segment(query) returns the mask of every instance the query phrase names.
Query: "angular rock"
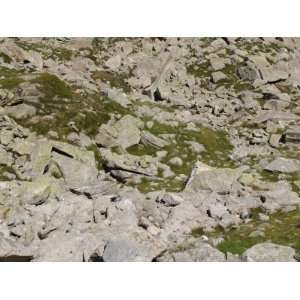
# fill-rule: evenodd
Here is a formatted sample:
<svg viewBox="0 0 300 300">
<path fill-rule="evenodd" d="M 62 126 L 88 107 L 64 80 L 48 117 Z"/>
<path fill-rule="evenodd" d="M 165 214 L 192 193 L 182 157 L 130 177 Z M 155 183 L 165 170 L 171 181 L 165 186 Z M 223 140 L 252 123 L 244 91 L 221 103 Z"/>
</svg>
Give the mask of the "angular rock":
<svg viewBox="0 0 300 300">
<path fill-rule="evenodd" d="M 112 147 L 119 146 L 125 149 L 133 145 L 138 144 L 141 138 L 141 133 L 140 131 L 143 127 L 143 122 L 140 120 L 130 115 L 126 115 L 118 121 L 112 124 L 104 124 L 99 128 L 99 132 L 95 138 L 96 144 L 105 147 Z"/>
<path fill-rule="evenodd" d="M 185 190 L 191 190 L 197 192 L 204 190 L 208 190 L 213 191 L 220 193 L 229 193 L 237 182 L 239 177 L 242 175 L 243 171 L 247 169 L 247 167 L 242 167 L 237 169 L 233 169 L 225 168 L 221 169 L 213 168 L 209 166 L 199 162 L 197 162 L 195 166 L 185 187 Z"/>
<path fill-rule="evenodd" d="M 143 132 L 142 130 L 141 141 L 142 143 L 147 146 L 150 146 L 158 148 L 162 148 L 168 145 L 169 143 L 166 141 L 154 135 L 149 132 L 144 130 Z"/>
</svg>

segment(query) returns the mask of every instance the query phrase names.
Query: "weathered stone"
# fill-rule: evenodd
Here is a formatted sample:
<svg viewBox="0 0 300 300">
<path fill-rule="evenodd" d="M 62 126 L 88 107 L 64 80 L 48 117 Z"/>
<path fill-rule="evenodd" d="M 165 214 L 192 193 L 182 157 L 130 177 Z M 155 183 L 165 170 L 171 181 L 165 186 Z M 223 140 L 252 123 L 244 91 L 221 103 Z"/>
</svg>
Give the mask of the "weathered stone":
<svg viewBox="0 0 300 300">
<path fill-rule="evenodd" d="M 208 190 L 215 191 L 221 193 L 228 193 L 232 190 L 233 186 L 237 181 L 243 172 L 248 167 L 244 167 L 236 169 L 231 169 L 227 168 L 221 169 L 213 168 L 209 166 L 199 162 L 197 162 L 194 168 L 186 185 L 185 190 L 192 190 L 196 192 L 203 190 Z"/>
<path fill-rule="evenodd" d="M 277 158 L 270 163 L 264 168 L 265 170 L 274 172 L 275 171 L 285 173 L 291 173 L 300 171 L 300 161 L 299 161 L 295 159 L 289 159 L 281 157 L 280 157 L 278 158 Z"/>
<path fill-rule="evenodd" d="M 242 256 L 242 260 L 249 262 L 287 262 L 296 261 L 294 257 L 296 253 L 294 249 L 290 247 L 284 246 L 279 245 L 271 243 L 261 243 L 263 244 L 258 244 L 245 251 Z"/>
<path fill-rule="evenodd" d="M 144 254 L 143 252 L 144 252 L 143 248 L 136 243 L 137 242 L 126 240 L 111 240 L 105 245 L 104 252 L 102 257 L 104 262 L 129 262 L 146 261 L 147 259 Z"/>
<path fill-rule="evenodd" d="M 162 148 L 168 145 L 169 143 L 166 141 L 154 135 L 149 132 L 144 130 L 141 135 L 141 141 L 144 145 L 149 146 L 155 147 L 158 148 Z"/>
<path fill-rule="evenodd" d="M 105 62 L 105 66 L 114 71 L 118 69 L 120 67 L 121 63 L 121 57 L 120 55 L 116 55 L 116 56 L 110 58 Z"/>
<path fill-rule="evenodd" d="M 76 187 L 77 186 L 94 184 L 97 180 L 98 171 L 94 165 L 87 164 L 66 156 L 54 153 L 52 155 L 53 159 L 57 162 L 60 169 L 67 185 L 72 187 L 72 186 Z"/>
<path fill-rule="evenodd" d="M 220 71 L 216 71 L 218 72 L 213 72 L 212 75 L 212 80 L 215 84 L 216 83 L 222 80 L 224 80 L 228 77 L 225 74 Z"/>
<path fill-rule="evenodd" d="M 141 133 L 140 131 L 143 127 L 143 122 L 138 119 L 133 117 L 129 115 L 127 115 L 112 125 L 108 124 L 104 124 L 99 128 L 99 132 L 95 138 L 95 142 L 99 145 L 106 147 L 112 147 L 119 146 L 125 149 L 133 145 L 138 144 L 141 138 Z"/>
</svg>

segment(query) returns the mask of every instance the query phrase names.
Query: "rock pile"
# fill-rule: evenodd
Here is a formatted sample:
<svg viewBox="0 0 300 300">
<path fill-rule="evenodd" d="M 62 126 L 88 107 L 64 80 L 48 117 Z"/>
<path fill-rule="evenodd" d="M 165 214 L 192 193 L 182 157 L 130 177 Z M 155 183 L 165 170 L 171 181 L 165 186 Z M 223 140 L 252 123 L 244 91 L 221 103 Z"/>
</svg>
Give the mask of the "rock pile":
<svg viewBox="0 0 300 300">
<path fill-rule="evenodd" d="M 255 38 L 224 39 L 220 38 L 105 38 L 55 39 L 1 38 L 0 43 L 0 261 L 297 261 L 300 236 L 299 228 L 285 218 L 286 214 L 293 213 L 293 219 L 299 215 L 300 162 L 299 158 L 300 122 L 300 44 L 299 39 Z M 252 231 L 244 240 L 232 240 L 234 230 L 248 231 Z M 290 236 L 273 230 L 280 223 L 289 228 Z"/>
</svg>

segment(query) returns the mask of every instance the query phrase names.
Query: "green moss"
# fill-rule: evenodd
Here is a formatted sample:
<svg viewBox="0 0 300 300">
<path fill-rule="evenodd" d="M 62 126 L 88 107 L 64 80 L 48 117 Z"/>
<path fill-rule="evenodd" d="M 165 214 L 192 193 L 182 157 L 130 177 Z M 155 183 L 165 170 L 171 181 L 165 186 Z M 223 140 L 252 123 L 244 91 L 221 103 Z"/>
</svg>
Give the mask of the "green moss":
<svg viewBox="0 0 300 300">
<path fill-rule="evenodd" d="M 238 254 L 240 255 L 248 249 L 256 244 L 264 241 L 264 239 L 260 237 L 250 238 L 249 237 L 246 239 L 244 238 L 240 240 L 233 240 L 235 241 L 230 240 L 226 240 L 220 243 L 217 247 L 219 250 L 225 253 L 229 252 L 233 254 Z"/>
<path fill-rule="evenodd" d="M 269 221 L 261 221 L 258 219 L 257 214 L 253 214 L 253 220 L 249 223 L 240 225 L 239 227 L 226 231 L 222 229 L 218 228 L 213 232 L 207 234 L 211 237 L 217 237 L 221 236 L 225 239 L 216 247 L 221 251 L 225 253 L 230 252 L 234 254 L 241 254 L 249 248 L 258 243 L 269 241 L 278 244 L 289 246 L 294 248 L 298 251 L 300 251 L 300 210 L 298 209 L 289 213 L 279 212 L 272 214 Z M 260 230 L 264 232 L 264 236 L 254 237 L 252 238 L 248 236 L 255 230 Z"/>
<path fill-rule="evenodd" d="M 2 67 L 0 67 L 0 85 L 2 88 L 9 89 L 13 89 L 19 86 L 19 84 L 23 82 L 24 81 L 21 75 L 24 74 L 20 71 L 18 71 L 14 69 L 10 69 Z"/>
<path fill-rule="evenodd" d="M 32 83 L 37 83 L 40 85 L 40 89 L 47 98 L 53 98 L 54 96 L 58 96 L 64 98 L 71 98 L 73 94 L 71 89 L 64 81 L 60 80 L 57 76 L 47 73 L 42 73 L 44 74 L 41 74 L 36 78 L 32 80 Z"/>
<path fill-rule="evenodd" d="M 186 176 L 189 176 L 196 161 L 199 160 L 212 166 L 219 167 L 234 167 L 234 162 L 230 160 L 228 156 L 231 152 L 232 146 L 228 141 L 226 133 L 222 131 L 214 131 L 206 127 L 202 127 L 195 131 L 185 129 L 183 126 L 174 127 L 156 122 L 155 121 L 153 127 L 148 131 L 157 136 L 160 134 L 174 134 L 175 136 L 173 140 L 166 146 L 158 150 L 163 150 L 167 151 L 167 155 L 160 161 L 165 164 L 170 165 L 169 160 L 175 157 L 182 158 L 183 164 L 179 166 L 171 165 L 171 169 L 175 174 L 175 176 L 182 174 Z M 144 180 L 137 186 L 141 191 L 145 192 L 157 189 L 164 189 L 168 191 L 181 191 L 185 184 L 185 179 L 177 180 L 172 177 L 170 178 L 161 178 L 157 180 Z M 136 145 L 127 149 L 130 154 L 142 156 L 143 155 L 155 155 L 157 148 L 141 145 Z M 191 141 L 197 142 L 205 146 L 206 151 L 200 154 L 194 153 L 187 142 Z"/>
<path fill-rule="evenodd" d="M 52 52 L 50 56 L 49 54 L 49 58 L 53 58 L 51 59 L 62 61 L 62 62 L 71 60 L 73 55 L 73 52 L 71 50 L 61 47 L 56 48 L 52 49 Z"/>
<path fill-rule="evenodd" d="M 2 52 L 0 52 L 0 58 L 2 58 L 5 64 L 6 63 L 11 63 L 12 61 L 12 59 L 6 54 Z"/>
</svg>

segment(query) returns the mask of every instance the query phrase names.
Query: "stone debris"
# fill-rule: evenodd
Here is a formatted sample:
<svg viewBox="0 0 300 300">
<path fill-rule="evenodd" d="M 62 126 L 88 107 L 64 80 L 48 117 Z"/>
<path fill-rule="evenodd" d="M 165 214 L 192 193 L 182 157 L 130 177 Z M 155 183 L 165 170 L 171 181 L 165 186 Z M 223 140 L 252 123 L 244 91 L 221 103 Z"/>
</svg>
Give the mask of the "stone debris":
<svg viewBox="0 0 300 300">
<path fill-rule="evenodd" d="M 211 261 L 296 261 L 299 256 L 299 234 L 293 220 L 299 215 L 300 162 L 299 157 L 300 126 L 300 86 L 299 39 L 275 38 L 53 38 L 2 38 L 0 45 L 0 261 L 91 261 L 95 262 L 130 261 L 206 262 Z M 229 239 L 236 236 L 240 229 L 247 230 L 247 235 L 237 241 Z"/>
</svg>

